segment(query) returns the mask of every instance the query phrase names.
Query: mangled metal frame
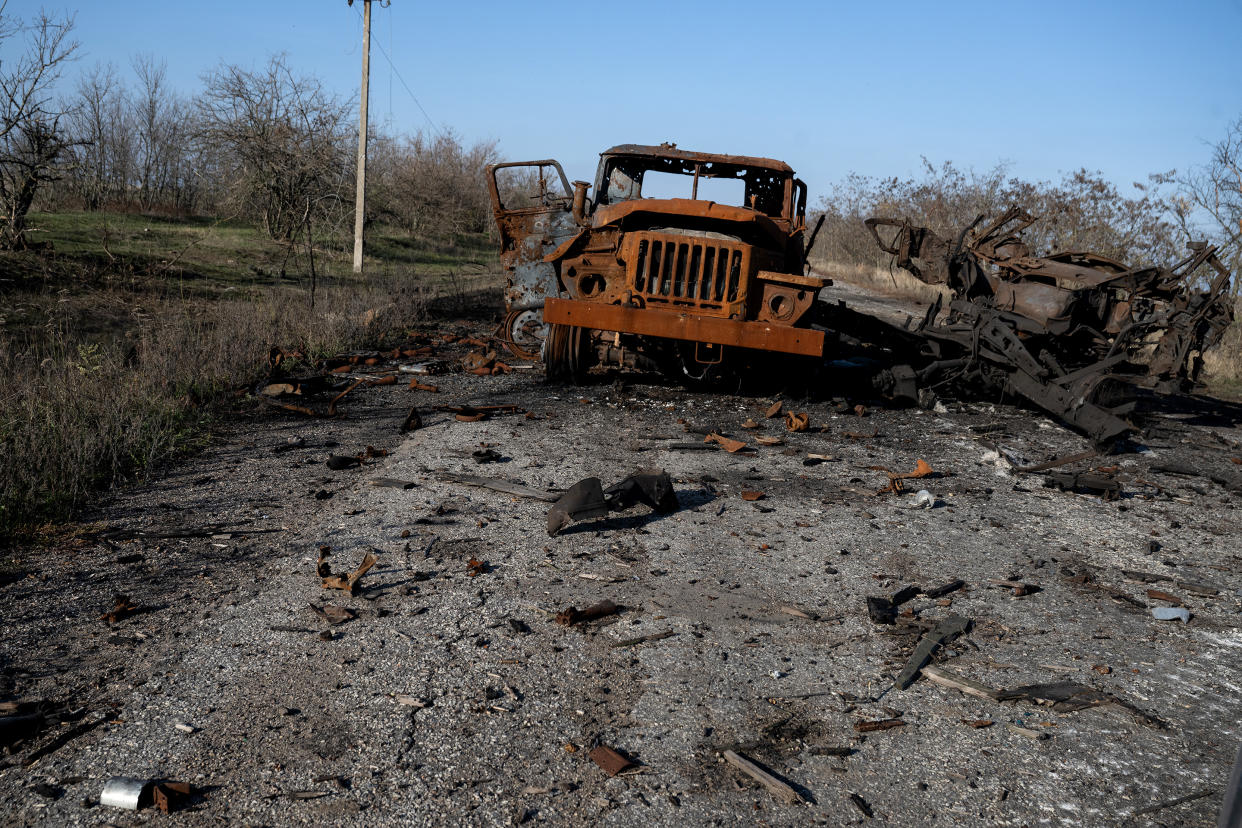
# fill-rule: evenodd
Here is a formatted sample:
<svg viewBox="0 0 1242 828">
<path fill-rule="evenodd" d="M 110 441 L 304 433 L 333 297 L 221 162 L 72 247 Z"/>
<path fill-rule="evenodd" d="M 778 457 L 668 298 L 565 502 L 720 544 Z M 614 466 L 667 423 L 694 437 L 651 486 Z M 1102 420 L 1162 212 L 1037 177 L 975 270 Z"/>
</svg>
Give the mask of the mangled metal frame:
<svg viewBox="0 0 1242 828">
<path fill-rule="evenodd" d="M 877 384 L 890 397 L 916 400 L 928 390 L 948 383 L 979 386 L 1020 396 L 1105 445 L 1133 429 L 1124 418 L 1132 409 L 1135 385 L 1163 392 L 1192 390 L 1203 367 L 1202 353 L 1217 343 L 1234 317 L 1229 273 L 1210 244 L 1190 243 L 1190 256 L 1172 267 L 1131 267 L 1095 253 L 1073 251 L 1033 257 L 1019 235 L 1036 219 L 1016 206 L 976 232 L 982 215 L 950 241 L 904 219 L 872 218 L 865 223 L 880 248 L 895 257 L 895 263 L 926 284 L 947 286 L 953 293 L 946 309 L 937 301 L 918 325 L 892 335 L 897 344 L 889 351 L 911 355 L 878 375 Z M 1212 275 L 1205 289 L 1193 288 L 1193 280 L 1205 266 Z M 888 242 L 880 234 L 880 227 L 895 228 Z"/>
</svg>

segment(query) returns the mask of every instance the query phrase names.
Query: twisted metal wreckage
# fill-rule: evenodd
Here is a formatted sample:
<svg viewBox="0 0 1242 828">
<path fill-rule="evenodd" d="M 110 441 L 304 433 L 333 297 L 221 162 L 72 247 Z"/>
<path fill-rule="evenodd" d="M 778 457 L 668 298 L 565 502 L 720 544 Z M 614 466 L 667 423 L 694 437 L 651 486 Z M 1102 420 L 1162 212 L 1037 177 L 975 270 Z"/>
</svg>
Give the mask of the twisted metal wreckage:
<svg viewBox="0 0 1242 828">
<path fill-rule="evenodd" d="M 806 240 L 806 186 L 788 165 L 774 159 L 690 152 L 666 145 L 619 145 L 602 153 L 594 184 L 568 181 L 555 160 L 497 164 L 487 170 L 507 280 L 507 314 L 499 336 L 518 357 L 544 360 L 550 379 L 577 380 L 597 362 L 662 370 L 682 380 L 702 382 L 724 375 L 762 375 L 793 366 L 806 377 L 837 368 L 837 377 L 862 374 L 887 398 L 929 404 L 938 393 L 1013 395 L 1045 410 L 1104 446 L 1134 429 L 1128 421 L 1139 386 L 1161 393 L 1191 391 L 1200 375 L 1203 352 L 1217 343 L 1233 317 L 1229 274 L 1211 245 L 1191 243 L 1189 257 L 1171 268 L 1133 267 L 1095 253 L 1073 251 L 1033 257 L 1019 235 L 1036 220 L 1016 206 L 981 229 L 982 215 L 950 241 L 905 220 L 875 217 L 865 222 L 878 245 L 917 279 L 952 290 L 950 302 L 937 301 L 918 323 L 896 326 L 820 294 L 833 280 L 808 273 L 807 258 L 823 219 Z M 1204 267 L 1212 273 L 1206 290 L 1192 287 Z M 879 228 L 893 229 L 886 242 Z"/>
</svg>

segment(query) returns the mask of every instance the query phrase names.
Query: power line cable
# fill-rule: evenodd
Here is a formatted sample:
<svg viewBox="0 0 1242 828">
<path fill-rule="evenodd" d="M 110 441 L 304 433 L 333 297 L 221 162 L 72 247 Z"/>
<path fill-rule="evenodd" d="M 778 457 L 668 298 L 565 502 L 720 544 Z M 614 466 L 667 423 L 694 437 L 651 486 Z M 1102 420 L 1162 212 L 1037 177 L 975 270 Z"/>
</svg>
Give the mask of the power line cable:
<svg viewBox="0 0 1242 828">
<path fill-rule="evenodd" d="M 380 52 L 388 63 L 391 71 L 398 79 L 424 117 L 435 132 L 443 136 L 444 132 L 431 117 L 423 106 L 391 59 L 388 53 L 384 48 L 382 44 L 377 41 L 376 44 L 379 48 Z M 355 10 L 361 20 L 361 12 L 355 9 Z"/>
</svg>

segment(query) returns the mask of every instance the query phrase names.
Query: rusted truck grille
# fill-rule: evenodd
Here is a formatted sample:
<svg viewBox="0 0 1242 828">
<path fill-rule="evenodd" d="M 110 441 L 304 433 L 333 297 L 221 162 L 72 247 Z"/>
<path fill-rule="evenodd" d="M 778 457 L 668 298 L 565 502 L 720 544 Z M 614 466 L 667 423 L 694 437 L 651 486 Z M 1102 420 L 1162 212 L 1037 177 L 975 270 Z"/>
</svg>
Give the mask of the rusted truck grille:
<svg viewBox="0 0 1242 828">
<path fill-rule="evenodd" d="M 648 232 L 635 232 L 627 238 L 629 279 L 632 289 L 649 304 L 687 307 L 715 315 L 729 316 L 744 306 L 751 251 L 747 245 L 721 240 Z"/>
</svg>

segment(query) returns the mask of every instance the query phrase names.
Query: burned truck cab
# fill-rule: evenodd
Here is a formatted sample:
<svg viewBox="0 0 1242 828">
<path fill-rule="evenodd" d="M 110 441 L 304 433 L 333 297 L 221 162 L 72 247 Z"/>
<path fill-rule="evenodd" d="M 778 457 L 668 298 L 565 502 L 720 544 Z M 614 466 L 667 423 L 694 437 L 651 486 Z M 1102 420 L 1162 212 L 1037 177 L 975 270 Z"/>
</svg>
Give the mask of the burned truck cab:
<svg viewBox="0 0 1242 828">
<path fill-rule="evenodd" d="M 540 232 L 531 221 L 526 237 L 501 248 L 511 296 L 530 273 L 534 249 L 546 251 L 539 262 L 555 280 L 542 295 L 542 355 L 550 377 L 574 380 L 600 359 L 651 364 L 692 380 L 704 378 L 744 353 L 773 353 L 823 357 L 824 335 L 809 327 L 810 310 L 825 279 L 806 275 L 804 249 L 806 188 L 787 164 L 772 159 L 689 152 L 668 144 L 659 146 L 621 145 L 602 152 L 594 183 L 576 182 L 560 208 L 562 217 L 544 216 Z M 505 330 L 509 339 L 528 354 L 533 352 L 531 326 L 523 327 L 512 306 Z M 512 232 L 512 217 L 497 203 L 497 225 Z M 528 293 L 539 293 L 544 287 L 530 283 Z M 573 227 L 554 238 L 551 229 Z"/>
</svg>

